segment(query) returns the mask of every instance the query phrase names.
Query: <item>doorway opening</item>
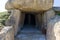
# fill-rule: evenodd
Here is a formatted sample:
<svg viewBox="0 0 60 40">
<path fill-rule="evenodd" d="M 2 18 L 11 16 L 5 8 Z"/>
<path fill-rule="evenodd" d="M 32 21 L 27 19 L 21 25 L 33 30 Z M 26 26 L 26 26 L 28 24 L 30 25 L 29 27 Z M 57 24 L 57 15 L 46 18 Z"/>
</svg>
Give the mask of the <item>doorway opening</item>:
<svg viewBox="0 0 60 40">
<path fill-rule="evenodd" d="M 36 20 L 34 19 L 36 19 L 34 14 L 30 13 L 26 13 L 25 16 L 24 24 L 21 30 L 23 30 L 20 32 L 25 33 L 37 33 L 39 31 L 37 27 L 36 26 Z"/>
<path fill-rule="evenodd" d="M 31 13 L 25 13 L 25 17 L 23 26 L 19 32 L 18 33 L 17 38 L 20 40 L 45 40 L 46 39 L 44 34 L 42 34 L 42 30 L 38 29 L 39 27 L 37 29 L 36 24 L 37 26 L 36 21 L 36 15 L 35 15 Z"/>
<path fill-rule="evenodd" d="M 25 25 L 36 25 L 36 21 L 35 23 L 36 19 L 35 21 L 35 15 L 33 14 L 25 14 L 24 26 Z"/>
</svg>

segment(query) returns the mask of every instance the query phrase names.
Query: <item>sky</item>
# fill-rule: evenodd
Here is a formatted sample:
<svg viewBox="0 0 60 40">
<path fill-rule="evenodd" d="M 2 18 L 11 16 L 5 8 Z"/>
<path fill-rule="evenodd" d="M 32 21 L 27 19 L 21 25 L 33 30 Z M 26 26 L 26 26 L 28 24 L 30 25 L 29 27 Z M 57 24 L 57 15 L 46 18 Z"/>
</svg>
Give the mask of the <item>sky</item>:
<svg viewBox="0 0 60 40">
<path fill-rule="evenodd" d="M 0 0 L 0 12 L 6 11 L 5 6 L 5 5 L 8 0 Z M 54 5 L 52 6 L 59 7 L 60 7 L 60 0 L 54 0 Z"/>
</svg>

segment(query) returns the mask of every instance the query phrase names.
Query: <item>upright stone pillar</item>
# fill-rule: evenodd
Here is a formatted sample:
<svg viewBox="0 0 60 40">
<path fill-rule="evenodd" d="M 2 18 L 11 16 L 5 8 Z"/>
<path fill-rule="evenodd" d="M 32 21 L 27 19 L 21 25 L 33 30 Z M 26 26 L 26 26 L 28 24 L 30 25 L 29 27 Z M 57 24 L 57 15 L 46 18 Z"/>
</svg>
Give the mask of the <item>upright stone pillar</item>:
<svg viewBox="0 0 60 40">
<path fill-rule="evenodd" d="M 47 27 L 47 23 L 51 18 L 55 17 L 55 13 L 53 9 L 51 9 L 45 12 L 44 13 L 42 19 L 43 17 L 43 26 L 46 27 Z"/>
<path fill-rule="evenodd" d="M 15 34 L 16 35 L 18 31 L 19 25 L 20 18 L 21 14 L 20 10 L 15 10 L 17 9 L 13 10 L 12 9 L 12 13 L 11 11 L 12 15 L 11 18 L 12 16 L 15 22 L 16 23 L 12 26 L 14 26 L 14 30 Z"/>
<path fill-rule="evenodd" d="M 21 13 L 20 15 L 19 24 L 19 31 L 20 31 L 24 24 L 25 17 L 25 13 Z"/>
<path fill-rule="evenodd" d="M 37 28 L 38 26 L 40 30 L 41 28 L 40 29 L 41 26 L 41 22 L 42 24 L 41 18 L 41 14 L 37 14 L 36 16 L 35 14 L 36 26 Z"/>
<path fill-rule="evenodd" d="M 14 27 L 14 31 L 15 33 L 14 34 L 16 35 L 19 29 L 19 23 L 21 19 L 21 22 L 23 18 L 22 17 L 22 12 L 21 14 L 20 10 L 19 10 L 13 9 L 15 10 L 11 10 L 11 14 L 5 24 L 9 26 L 13 25 L 12 26 Z M 22 21 L 21 23 L 20 27 L 21 29 Z"/>
</svg>

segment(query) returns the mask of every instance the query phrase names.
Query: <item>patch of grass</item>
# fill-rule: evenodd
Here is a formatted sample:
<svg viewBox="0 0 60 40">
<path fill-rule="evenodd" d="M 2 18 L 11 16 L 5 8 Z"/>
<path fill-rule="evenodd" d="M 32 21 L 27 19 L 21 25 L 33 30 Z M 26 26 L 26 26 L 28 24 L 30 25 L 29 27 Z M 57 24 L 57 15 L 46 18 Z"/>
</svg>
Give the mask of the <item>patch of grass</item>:
<svg viewBox="0 0 60 40">
<path fill-rule="evenodd" d="M 8 19 L 9 13 L 7 12 L 0 12 L 0 25 L 5 25 L 5 21 Z"/>
<path fill-rule="evenodd" d="M 60 16 L 60 13 L 57 14 Z"/>
<path fill-rule="evenodd" d="M 60 12 L 58 11 L 56 11 L 56 14 L 60 16 Z"/>
</svg>

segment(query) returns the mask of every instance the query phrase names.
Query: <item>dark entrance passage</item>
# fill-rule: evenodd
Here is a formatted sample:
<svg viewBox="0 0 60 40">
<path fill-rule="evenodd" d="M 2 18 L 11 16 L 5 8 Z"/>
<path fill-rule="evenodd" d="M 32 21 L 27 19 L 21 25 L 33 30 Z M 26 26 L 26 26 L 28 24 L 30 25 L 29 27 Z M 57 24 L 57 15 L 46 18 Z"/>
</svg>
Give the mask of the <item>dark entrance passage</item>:
<svg viewBox="0 0 60 40">
<path fill-rule="evenodd" d="M 31 14 L 25 14 L 25 18 L 24 25 L 36 25 L 36 21 L 35 23 L 36 19 L 35 21 L 35 15 Z"/>
<path fill-rule="evenodd" d="M 20 32 L 27 33 L 36 33 L 40 30 L 36 27 L 36 24 L 35 15 L 30 13 L 26 13 L 25 16 L 24 24 L 21 30 L 23 30 Z"/>
<path fill-rule="evenodd" d="M 24 25 L 23 26 L 18 33 L 17 38 L 19 40 L 45 40 L 45 36 L 46 35 L 42 34 L 41 29 L 40 31 L 37 27 L 36 29 L 36 23 L 35 16 L 36 15 L 27 13 L 25 14 Z"/>
</svg>

